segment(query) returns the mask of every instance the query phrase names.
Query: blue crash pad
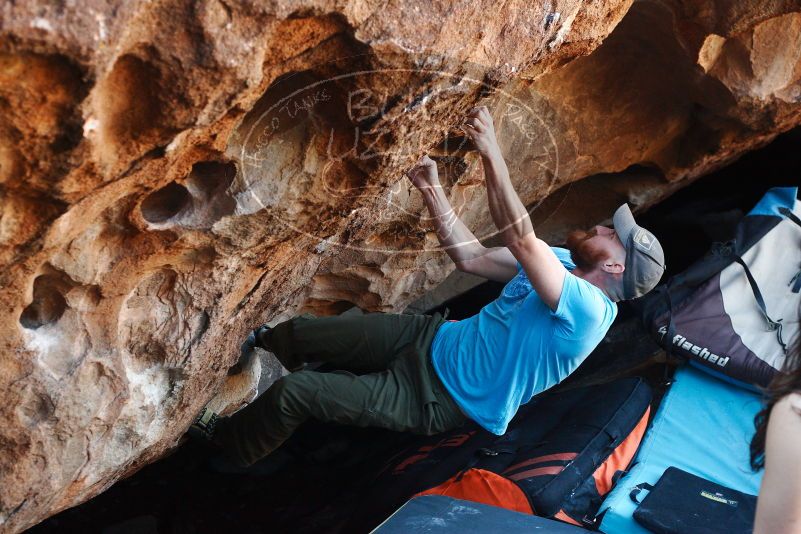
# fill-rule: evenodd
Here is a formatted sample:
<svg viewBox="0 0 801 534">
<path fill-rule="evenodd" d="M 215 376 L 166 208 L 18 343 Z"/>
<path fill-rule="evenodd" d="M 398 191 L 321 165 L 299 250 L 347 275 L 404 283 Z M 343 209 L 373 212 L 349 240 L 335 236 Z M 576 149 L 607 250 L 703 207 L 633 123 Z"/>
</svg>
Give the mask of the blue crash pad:
<svg viewBox="0 0 801 534">
<path fill-rule="evenodd" d="M 373 534 L 458 533 L 494 533 L 535 532 L 559 534 L 588 534 L 587 530 L 564 523 L 500 508 L 439 495 L 428 495 L 411 499 L 400 508 L 381 525 L 374 530 Z"/>
<path fill-rule="evenodd" d="M 754 417 L 761 407 L 759 394 L 732 385 L 688 365 L 684 365 L 676 371 L 674 380 L 663 400 L 628 474 L 621 479 L 602 505 L 601 510 L 606 510 L 600 530 L 609 534 L 649 533 L 631 517 L 637 505 L 628 497 L 634 486 L 643 482 L 655 484 L 667 467 L 674 466 L 706 479 L 743 492 L 757 495 L 763 472 L 754 473 L 749 466 L 749 444 L 754 432 Z"/>
</svg>

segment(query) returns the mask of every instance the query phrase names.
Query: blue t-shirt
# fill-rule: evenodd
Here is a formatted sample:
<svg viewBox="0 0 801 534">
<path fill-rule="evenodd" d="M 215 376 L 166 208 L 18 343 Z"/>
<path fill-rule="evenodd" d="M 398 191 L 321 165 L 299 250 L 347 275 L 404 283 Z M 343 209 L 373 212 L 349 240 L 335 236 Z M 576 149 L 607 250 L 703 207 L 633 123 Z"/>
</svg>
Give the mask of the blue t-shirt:
<svg viewBox="0 0 801 534">
<path fill-rule="evenodd" d="M 431 349 L 433 365 L 443 383 L 464 413 L 492 433 L 502 435 L 521 404 L 525 404 L 535 395 L 557 384 L 575 370 L 604 337 L 617 314 L 617 306 L 598 287 L 568 272 L 565 277 L 557 309 L 553 311 L 540 299 L 518 263 L 518 273 L 505 287 L 498 298 L 484 307 L 478 314 L 466 320 L 444 323 L 435 335 Z M 552 247 L 555 254 L 569 271 L 575 268 L 568 250 Z"/>
</svg>

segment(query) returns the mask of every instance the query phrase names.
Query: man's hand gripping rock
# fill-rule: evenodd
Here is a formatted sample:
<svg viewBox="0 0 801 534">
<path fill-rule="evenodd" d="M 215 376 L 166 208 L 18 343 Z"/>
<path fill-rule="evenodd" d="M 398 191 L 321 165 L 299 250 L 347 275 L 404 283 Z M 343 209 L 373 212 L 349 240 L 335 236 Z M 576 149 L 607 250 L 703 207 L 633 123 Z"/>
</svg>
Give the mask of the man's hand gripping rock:
<svg viewBox="0 0 801 534">
<path fill-rule="evenodd" d="M 471 110 L 468 114 L 464 124 L 464 128 L 470 138 L 478 151 L 483 156 L 500 156 L 500 151 L 492 118 L 488 109 L 486 106 L 479 106 Z"/>
<path fill-rule="evenodd" d="M 433 189 L 441 187 L 436 162 L 427 155 L 423 155 L 418 161 L 413 168 L 406 172 L 407 175 L 415 187 L 425 194 L 425 189 Z"/>
</svg>

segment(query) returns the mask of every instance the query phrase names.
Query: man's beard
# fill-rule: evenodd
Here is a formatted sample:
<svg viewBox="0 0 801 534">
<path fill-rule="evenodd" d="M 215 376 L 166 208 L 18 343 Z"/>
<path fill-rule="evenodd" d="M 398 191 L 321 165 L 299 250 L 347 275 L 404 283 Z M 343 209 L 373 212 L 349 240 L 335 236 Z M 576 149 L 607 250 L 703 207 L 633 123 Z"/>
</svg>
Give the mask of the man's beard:
<svg viewBox="0 0 801 534">
<path fill-rule="evenodd" d="M 603 262 L 606 258 L 603 251 L 593 251 L 586 245 L 586 241 L 596 236 L 597 232 L 594 230 L 587 232 L 578 230 L 569 233 L 566 240 L 566 248 L 570 251 L 572 259 L 578 268 L 585 270 L 593 270 L 599 262 Z"/>
</svg>

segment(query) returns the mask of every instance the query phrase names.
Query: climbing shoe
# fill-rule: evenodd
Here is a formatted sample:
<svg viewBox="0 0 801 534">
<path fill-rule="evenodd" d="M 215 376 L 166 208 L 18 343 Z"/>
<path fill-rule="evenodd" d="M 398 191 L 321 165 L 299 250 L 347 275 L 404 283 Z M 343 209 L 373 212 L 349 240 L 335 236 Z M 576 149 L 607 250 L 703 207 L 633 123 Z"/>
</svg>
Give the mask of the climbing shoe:
<svg viewBox="0 0 801 534">
<path fill-rule="evenodd" d="M 187 433 L 191 438 L 202 439 L 208 441 L 212 440 L 215 428 L 219 418 L 218 414 L 206 407 L 205 406 L 194 422 L 189 428 Z"/>
<path fill-rule="evenodd" d="M 228 376 L 239 374 L 247 367 L 254 356 L 256 347 L 267 350 L 265 346 L 261 342 L 265 335 L 269 332 L 270 327 L 263 325 L 258 328 L 250 332 L 245 340 L 240 347 L 240 355 L 238 361 L 228 371 Z"/>
</svg>

